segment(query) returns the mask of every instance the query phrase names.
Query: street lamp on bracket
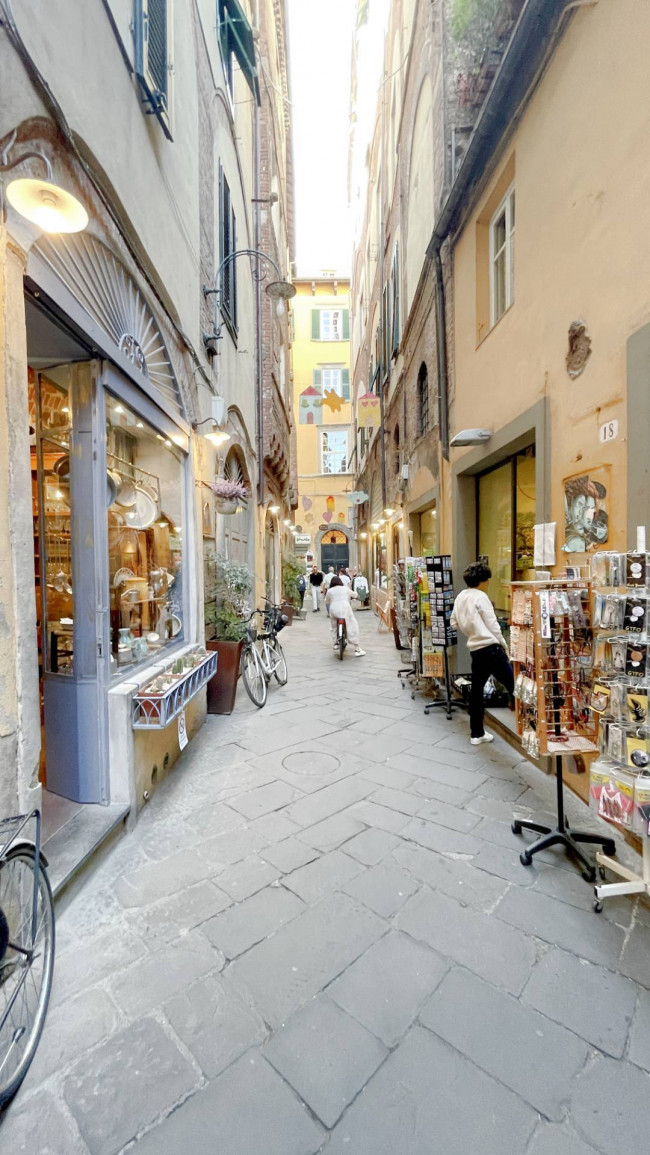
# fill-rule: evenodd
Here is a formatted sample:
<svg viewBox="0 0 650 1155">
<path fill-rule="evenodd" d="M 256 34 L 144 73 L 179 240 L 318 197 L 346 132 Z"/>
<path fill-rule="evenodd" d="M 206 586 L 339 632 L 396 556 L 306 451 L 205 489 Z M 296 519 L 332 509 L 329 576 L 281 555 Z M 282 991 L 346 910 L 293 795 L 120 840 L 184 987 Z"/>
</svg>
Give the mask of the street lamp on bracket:
<svg viewBox="0 0 650 1155">
<path fill-rule="evenodd" d="M 246 248 L 236 251 L 226 256 L 217 269 L 212 287 L 205 284 L 203 288 L 204 297 L 214 296 L 213 328 L 211 333 L 203 333 L 203 340 L 208 356 L 213 357 L 217 352 L 217 343 L 222 337 L 222 327 L 217 314 L 221 312 L 222 292 L 222 280 L 225 269 L 240 256 L 254 257 L 258 265 L 252 269 L 253 278 L 260 283 L 265 279 L 266 273 L 261 267 L 261 262 L 266 262 L 273 270 L 277 278 L 265 285 L 266 294 L 273 300 L 291 300 L 296 294 L 296 288 L 291 282 L 283 278 L 280 268 L 270 256 L 260 250 Z"/>
<path fill-rule="evenodd" d="M 16 142 L 18 130 L 14 130 L 5 145 L 0 151 L 0 174 L 8 173 L 28 160 L 38 160 L 45 166 L 46 180 L 23 177 L 11 180 L 4 191 L 0 186 L 0 220 L 4 219 L 4 196 L 15 211 L 46 233 L 72 233 L 84 230 L 88 223 L 88 214 L 79 200 L 65 189 L 54 183 L 52 164 L 41 150 L 29 148 L 10 159 L 9 155 Z"/>
</svg>

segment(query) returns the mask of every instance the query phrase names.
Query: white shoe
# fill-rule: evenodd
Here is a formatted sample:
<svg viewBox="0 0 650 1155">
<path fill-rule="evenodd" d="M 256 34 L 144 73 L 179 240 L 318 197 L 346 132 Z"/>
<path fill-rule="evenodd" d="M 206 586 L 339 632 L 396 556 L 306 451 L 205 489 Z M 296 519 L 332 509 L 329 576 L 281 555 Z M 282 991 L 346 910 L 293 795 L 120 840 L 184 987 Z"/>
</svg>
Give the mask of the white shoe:
<svg viewBox="0 0 650 1155">
<path fill-rule="evenodd" d="M 365 656 L 366 652 L 359 648 L 358 647 L 355 651 L 355 656 Z"/>
<path fill-rule="evenodd" d="M 338 651 L 339 645 L 338 641 L 333 644 L 333 649 Z"/>
<path fill-rule="evenodd" d="M 470 738 L 470 743 L 473 745 L 477 745 L 485 743 L 490 743 L 494 741 L 494 736 L 491 734 L 485 734 L 480 737 L 474 737 Z"/>
</svg>

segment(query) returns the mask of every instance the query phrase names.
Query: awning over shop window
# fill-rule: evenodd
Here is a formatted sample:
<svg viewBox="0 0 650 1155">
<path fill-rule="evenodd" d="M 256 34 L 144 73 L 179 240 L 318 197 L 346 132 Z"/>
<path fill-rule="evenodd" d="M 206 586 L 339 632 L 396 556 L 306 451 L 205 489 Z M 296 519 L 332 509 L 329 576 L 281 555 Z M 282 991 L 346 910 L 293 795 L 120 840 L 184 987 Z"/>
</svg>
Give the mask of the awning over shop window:
<svg viewBox="0 0 650 1155">
<path fill-rule="evenodd" d="M 221 48 L 224 60 L 228 59 L 231 53 L 235 56 L 245 78 L 258 104 L 261 102 L 257 67 L 255 61 L 255 50 L 252 29 L 238 0 L 218 0 L 219 34 Z"/>
</svg>

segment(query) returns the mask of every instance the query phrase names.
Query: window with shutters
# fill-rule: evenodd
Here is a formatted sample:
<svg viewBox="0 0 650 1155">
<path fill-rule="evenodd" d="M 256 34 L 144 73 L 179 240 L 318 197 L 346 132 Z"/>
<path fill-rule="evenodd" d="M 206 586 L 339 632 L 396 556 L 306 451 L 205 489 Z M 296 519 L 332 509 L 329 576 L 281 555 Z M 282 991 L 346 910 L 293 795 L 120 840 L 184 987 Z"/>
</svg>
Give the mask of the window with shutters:
<svg viewBox="0 0 650 1155">
<path fill-rule="evenodd" d="M 422 362 L 418 376 L 418 432 L 421 437 L 429 431 L 429 393 L 428 372 L 426 364 Z"/>
<path fill-rule="evenodd" d="M 329 366 L 323 365 L 313 370 L 313 386 L 321 391 L 323 396 L 330 391 L 334 392 L 345 401 L 350 401 L 350 379 L 349 370 L 340 366 Z"/>
<path fill-rule="evenodd" d="M 217 10 L 218 20 L 218 36 L 226 80 L 231 99 L 234 103 L 234 63 L 237 63 L 258 105 L 261 101 L 253 31 L 239 0 L 218 0 Z"/>
<path fill-rule="evenodd" d="M 511 187 L 491 221 L 490 230 L 490 264 L 491 268 L 490 289 L 491 324 L 495 325 L 514 301 L 514 260 L 515 238 L 515 189 Z"/>
<path fill-rule="evenodd" d="M 236 220 L 232 205 L 230 188 L 220 165 L 219 175 L 220 259 L 222 263 L 236 251 Z M 220 309 L 233 338 L 237 335 L 237 283 L 236 260 L 232 260 L 222 267 L 221 280 Z"/>
<path fill-rule="evenodd" d="M 389 375 L 390 369 L 390 291 L 388 283 L 384 287 L 382 297 L 382 326 L 381 343 L 382 375 L 384 382 Z"/>
<path fill-rule="evenodd" d="M 349 341 L 349 309 L 312 309 L 311 313 L 312 325 L 312 340 L 329 341 Z"/>
<path fill-rule="evenodd" d="M 328 430 L 321 432 L 321 473 L 326 474 L 341 474 L 347 472 L 348 450 L 348 430 Z"/>
<path fill-rule="evenodd" d="M 399 476 L 401 465 L 400 440 L 400 430 L 399 425 L 396 425 L 393 436 L 394 462 L 393 460 L 394 468 L 394 474 Z"/>
<path fill-rule="evenodd" d="M 391 329 L 390 348 L 392 356 L 396 356 L 399 350 L 400 338 L 400 307 L 399 284 L 399 245 L 396 244 L 392 262 L 391 277 L 391 296 L 392 306 Z"/>
<path fill-rule="evenodd" d="M 135 61 L 135 71 L 144 94 L 147 111 L 157 117 L 167 137 L 171 139 L 172 34 L 173 27 L 172 12 L 172 0 L 135 0 L 134 21 Z"/>
</svg>

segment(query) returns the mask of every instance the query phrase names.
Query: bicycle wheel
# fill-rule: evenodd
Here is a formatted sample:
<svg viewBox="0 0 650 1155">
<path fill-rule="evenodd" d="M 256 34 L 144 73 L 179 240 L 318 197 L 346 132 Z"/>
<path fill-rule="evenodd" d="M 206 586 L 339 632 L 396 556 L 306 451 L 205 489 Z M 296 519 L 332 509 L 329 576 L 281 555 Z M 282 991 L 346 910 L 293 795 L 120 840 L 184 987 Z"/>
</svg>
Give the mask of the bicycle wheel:
<svg viewBox="0 0 650 1155">
<path fill-rule="evenodd" d="M 271 644 L 271 651 L 274 661 L 274 675 L 279 685 L 285 685 L 288 680 L 288 671 L 286 659 L 282 648 L 277 638 L 274 638 Z"/>
<path fill-rule="evenodd" d="M 0 863 L 0 911 L 5 935 L 0 937 L 6 947 L 0 956 L 0 1105 L 9 1101 L 16 1093 L 26 1074 L 36 1051 L 44 1024 L 52 982 L 55 940 L 53 900 L 48 878 L 41 864 L 37 867 L 36 917 L 33 922 L 35 853 L 32 848 L 20 846 L 8 852 L 6 859 Z"/>
<path fill-rule="evenodd" d="M 264 707 L 267 696 L 267 684 L 256 647 L 251 643 L 242 650 L 240 662 L 240 672 L 248 695 L 253 703 L 259 708 Z"/>
<path fill-rule="evenodd" d="M 345 648 L 346 648 L 346 637 L 345 630 L 340 629 L 338 637 L 339 649 L 339 656 L 341 661 L 343 660 Z"/>
</svg>

